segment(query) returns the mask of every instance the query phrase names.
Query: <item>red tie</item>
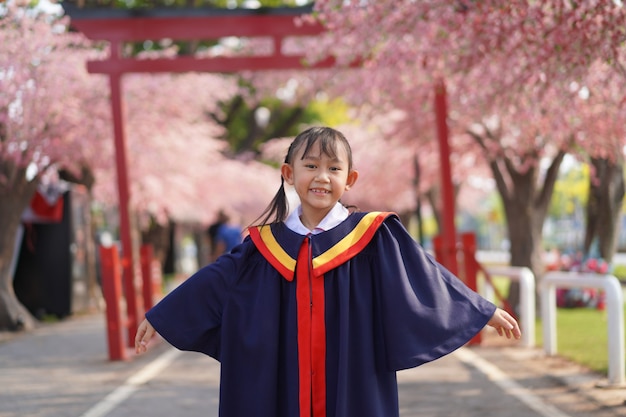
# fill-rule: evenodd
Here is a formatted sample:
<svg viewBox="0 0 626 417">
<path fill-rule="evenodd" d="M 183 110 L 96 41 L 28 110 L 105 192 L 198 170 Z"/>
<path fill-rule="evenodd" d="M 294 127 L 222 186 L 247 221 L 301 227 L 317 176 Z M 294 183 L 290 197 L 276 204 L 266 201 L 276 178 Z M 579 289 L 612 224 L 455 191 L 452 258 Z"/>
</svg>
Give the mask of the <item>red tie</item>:
<svg viewBox="0 0 626 417">
<path fill-rule="evenodd" d="M 296 285 L 297 307 L 300 400 L 300 417 L 326 417 L 325 351 L 326 347 L 324 296 L 324 281 L 323 276 L 313 276 L 310 238 L 306 237 L 299 251 L 296 266 Z"/>
</svg>

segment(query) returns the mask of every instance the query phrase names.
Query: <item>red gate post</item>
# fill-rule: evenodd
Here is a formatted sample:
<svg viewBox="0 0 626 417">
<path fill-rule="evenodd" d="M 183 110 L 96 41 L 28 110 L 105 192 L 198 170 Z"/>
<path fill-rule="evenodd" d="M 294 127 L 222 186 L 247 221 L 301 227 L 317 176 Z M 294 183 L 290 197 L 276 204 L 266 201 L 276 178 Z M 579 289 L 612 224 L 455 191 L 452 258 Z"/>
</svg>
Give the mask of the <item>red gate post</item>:
<svg viewBox="0 0 626 417">
<path fill-rule="evenodd" d="M 153 247 L 149 244 L 143 244 L 140 249 L 141 277 L 142 275 L 142 290 L 144 310 L 147 311 L 153 307 L 153 278 L 152 274 L 153 270 Z"/>
<path fill-rule="evenodd" d="M 474 233 L 471 232 L 461 233 L 461 238 L 464 266 L 465 282 L 468 287 L 474 291 L 478 291 L 477 280 L 477 275 L 479 270 L 477 262 L 475 258 L 476 252 L 476 238 Z"/>
<path fill-rule="evenodd" d="M 459 276 L 458 265 L 458 249 L 455 241 L 446 240 L 442 233 L 433 237 L 433 247 L 436 260 L 447 269 L 451 271 L 454 275 Z"/>
<path fill-rule="evenodd" d="M 455 205 L 450 163 L 450 149 L 448 141 L 448 130 L 447 119 L 448 115 L 447 106 L 447 94 L 443 80 L 438 80 L 435 86 L 435 110 L 436 122 L 441 168 L 442 208 L 442 229 L 441 231 L 442 243 L 444 251 L 453 255 L 449 257 L 445 256 L 443 265 L 454 274 L 458 274 L 458 267 L 456 255 Z"/>
<path fill-rule="evenodd" d="M 461 234 L 461 241 L 462 247 L 465 283 L 468 287 L 474 291 L 478 292 L 477 276 L 479 271 L 478 264 L 475 257 L 476 253 L 476 238 L 474 233 L 469 232 Z M 482 339 L 480 331 L 467 344 L 480 344 Z"/>
<path fill-rule="evenodd" d="M 447 263 L 445 257 L 446 259 L 446 256 L 443 245 L 444 243 L 441 235 L 437 235 L 432 238 L 433 248 L 435 258 L 440 264 L 444 265 Z"/>
<path fill-rule="evenodd" d="M 130 190 L 128 176 L 125 138 L 124 131 L 121 74 L 109 74 L 111 96 L 110 98 L 113 120 L 117 177 L 119 202 L 120 236 L 122 247 L 122 257 L 124 292 L 125 296 L 128 322 L 127 330 L 128 336 L 128 346 L 133 347 L 139 320 L 139 309 L 135 278 L 135 272 L 134 251 L 131 233 L 130 208 Z M 117 58 L 120 53 L 121 46 L 120 42 L 111 42 L 111 55 Z"/>
<path fill-rule="evenodd" d="M 122 296 L 121 273 L 121 266 L 117 246 L 108 247 L 100 246 L 99 251 L 101 261 L 102 281 L 102 289 L 106 307 L 107 331 L 109 359 L 113 361 L 126 359 L 126 351 L 124 346 L 122 333 L 123 323 L 120 306 L 120 301 Z"/>
<path fill-rule="evenodd" d="M 441 239 L 440 235 L 437 235 L 432 237 L 433 250 L 435 258 L 440 264 L 442 260 L 441 258 L 442 256 L 441 249 Z"/>
</svg>

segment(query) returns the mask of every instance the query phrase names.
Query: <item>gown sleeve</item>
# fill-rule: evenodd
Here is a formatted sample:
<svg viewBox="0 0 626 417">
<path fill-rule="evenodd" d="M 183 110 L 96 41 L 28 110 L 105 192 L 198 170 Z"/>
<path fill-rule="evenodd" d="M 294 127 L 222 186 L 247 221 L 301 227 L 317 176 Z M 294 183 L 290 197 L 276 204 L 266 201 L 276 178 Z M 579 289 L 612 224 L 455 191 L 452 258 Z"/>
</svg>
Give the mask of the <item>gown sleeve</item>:
<svg viewBox="0 0 626 417">
<path fill-rule="evenodd" d="M 183 350 L 200 352 L 220 360 L 221 329 L 222 315 L 229 296 L 230 290 L 236 278 L 241 259 L 245 257 L 246 248 L 253 247 L 248 242 L 236 247 L 231 253 L 223 255 L 213 263 L 203 267 L 166 296 L 146 313 L 146 318 L 155 329 L 159 335 L 176 348 Z"/>
<path fill-rule="evenodd" d="M 391 216 L 380 228 L 376 238 L 377 246 L 380 253 L 375 259 L 377 263 L 374 267 L 380 277 L 377 291 L 378 303 L 380 307 L 382 341 L 386 365 L 389 370 L 399 370 L 413 367 L 432 361 L 453 351 L 465 344 L 485 326 L 495 311 L 496 306 L 479 295 L 430 256 L 407 232 L 397 218 Z"/>
</svg>

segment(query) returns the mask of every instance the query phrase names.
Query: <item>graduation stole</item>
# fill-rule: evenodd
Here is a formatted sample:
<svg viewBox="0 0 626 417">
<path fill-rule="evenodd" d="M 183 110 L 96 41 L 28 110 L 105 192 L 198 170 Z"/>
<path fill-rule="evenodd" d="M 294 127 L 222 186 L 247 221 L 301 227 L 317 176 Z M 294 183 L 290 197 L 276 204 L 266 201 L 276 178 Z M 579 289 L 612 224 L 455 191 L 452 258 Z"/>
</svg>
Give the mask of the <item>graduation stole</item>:
<svg viewBox="0 0 626 417">
<path fill-rule="evenodd" d="M 369 212 L 362 217 L 350 232 L 332 247 L 321 254 L 311 259 L 312 272 L 314 276 L 321 276 L 326 272 L 344 263 L 356 255 L 368 245 L 378 228 L 386 218 L 394 214 L 389 212 Z M 249 234 L 256 247 L 270 264 L 288 281 L 293 281 L 296 265 L 298 259 L 294 258 L 285 251 L 275 237 L 271 225 L 249 227 Z"/>
<path fill-rule="evenodd" d="M 349 260 L 363 250 L 371 240 L 378 228 L 386 218 L 394 213 L 384 212 L 371 212 L 362 216 L 350 232 L 325 252 L 313 257 L 309 236 L 305 237 L 295 259 L 283 249 L 273 234 L 271 226 L 259 226 L 249 229 L 250 236 L 255 245 L 267 261 L 288 281 L 292 281 L 296 275 L 296 293 L 298 336 L 299 386 L 300 417 L 326 417 L 326 393 L 325 358 L 326 344 L 324 294 L 324 274 Z"/>
</svg>

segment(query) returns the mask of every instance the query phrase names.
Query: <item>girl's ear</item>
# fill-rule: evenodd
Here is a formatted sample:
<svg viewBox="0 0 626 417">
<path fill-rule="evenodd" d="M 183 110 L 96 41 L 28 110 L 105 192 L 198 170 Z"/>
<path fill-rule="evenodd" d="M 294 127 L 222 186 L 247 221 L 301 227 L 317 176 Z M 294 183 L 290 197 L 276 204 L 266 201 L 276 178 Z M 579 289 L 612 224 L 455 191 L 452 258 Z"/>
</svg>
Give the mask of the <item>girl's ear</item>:
<svg viewBox="0 0 626 417">
<path fill-rule="evenodd" d="M 294 181 L 293 180 L 293 169 L 291 165 L 286 163 L 282 163 L 284 164 L 281 167 L 281 174 L 285 182 L 290 185 L 293 185 Z"/>
<path fill-rule="evenodd" d="M 358 178 L 359 173 L 355 170 L 353 170 L 349 172 L 346 183 L 345 190 L 348 191 L 356 182 Z"/>
</svg>

